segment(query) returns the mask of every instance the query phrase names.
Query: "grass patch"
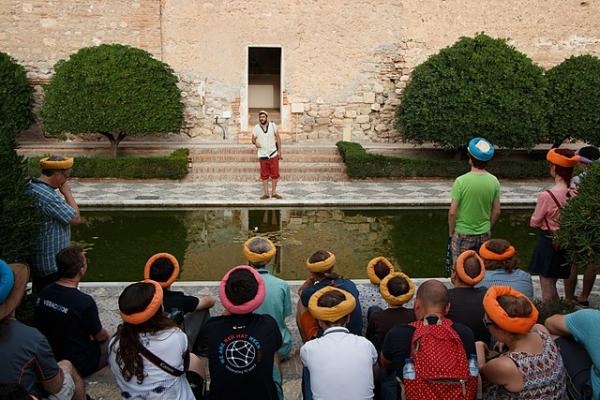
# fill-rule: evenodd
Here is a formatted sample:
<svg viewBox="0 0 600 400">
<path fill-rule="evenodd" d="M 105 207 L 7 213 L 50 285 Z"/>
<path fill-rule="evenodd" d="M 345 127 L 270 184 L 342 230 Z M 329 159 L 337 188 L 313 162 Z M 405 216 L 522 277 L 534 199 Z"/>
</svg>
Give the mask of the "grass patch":
<svg viewBox="0 0 600 400">
<path fill-rule="evenodd" d="M 73 169 L 72 176 L 82 178 L 112 178 L 135 179 L 183 179 L 188 173 L 188 149 L 179 149 L 166 156 L 142 157 L 135 157 L 131 156 L 114 158 L 106 157 L 76 157 Z M 29 175 L 34 176 L 40 175 L 39 160 L 43 157 L 32 157 L 27 159 Z"/>
<path fill-rule="evenodd" d="M 464 160 L 457 160 L 390 156 L 379 154 L 368 153 L 360 144 L 356 143 L 340 141 L 336 145 L 346 165 L 348 176 L 354 178 L 384 177 L 388 178 L 405 177 L 441 177 L 454 178 L 469 171 L 468 163 Z M 488 171 L 499 178 L 510 179 L 537 178 L 546 178 L 548 174 L 548 165 L 546 160 L 496 159 L 489 163 Z"/>
</svg>

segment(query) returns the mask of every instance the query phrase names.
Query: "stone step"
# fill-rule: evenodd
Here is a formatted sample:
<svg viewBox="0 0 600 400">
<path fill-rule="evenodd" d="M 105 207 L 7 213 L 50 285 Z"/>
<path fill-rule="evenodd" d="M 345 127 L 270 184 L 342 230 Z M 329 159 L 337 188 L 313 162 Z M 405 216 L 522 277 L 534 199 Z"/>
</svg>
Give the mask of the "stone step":
<svg viewBox="0 0 600 400">
<path fill-rule="evenodd" d="M 259 163 L 207 162 L 201 163 L 194 163 L 192 169 L 192 173 L 216 173 L 220 172 L 227 173 L 241 173 L 250 172 L 255 173 L 259 171 Z M 345 165 L 341 163 L 303 163 L 285 162 L 280 164 L 280 171 L 282 175 L 288 173 L 313 173 L 330 172 L 345 173 Z"/>
<path fill-rule="evenodd" d="M 230 146 L 216 146 L 208 148 L 196 149 L 190 149 L 190 156 L 209 154 L 247 154 L 256 155 L 256 149 L 253 145 L 247 146 L 232 145 Z M 284 150 L 285 154 L 316 154 L 339 155 L 337 147 L 333 146 L 308 146 L 286 145 L 284 143 Z"/>
<path fill-rule="evenodd" d="M 258 163 L 258 159 L 255 153 L 244 153 L 240 154 L 232 153 L 226 153 L 220 154 L 216 153 L 200 154 L 196 153 L 190 156 L 193 163 L 216 162 L 231 162 L 254 163 Z M 284 155 L 284 162 L 287 163 L 291 162 L 298 163 L 343 163 L 341 156 L 337 155 L 314 153 L 308 153 L 304 154 L 298 153 L 289 153 L 286 151 Z"/>
<path fill-rule="evenodd" d="M 193 181 L 216 182 L 260 182 L 258 171 L 255 172 L 235 173 L 224 172 L 214 173 L 200 173 L 194 172 L 188 175 L 187 180 Z M 348 181 L 349 179 L 345 173 L 331 172 L 308 173 L 297 172 L 293 173 L 282 174 L 280 180 L 284 182 L 325 181 L 333 182 Z"/>
</svg>

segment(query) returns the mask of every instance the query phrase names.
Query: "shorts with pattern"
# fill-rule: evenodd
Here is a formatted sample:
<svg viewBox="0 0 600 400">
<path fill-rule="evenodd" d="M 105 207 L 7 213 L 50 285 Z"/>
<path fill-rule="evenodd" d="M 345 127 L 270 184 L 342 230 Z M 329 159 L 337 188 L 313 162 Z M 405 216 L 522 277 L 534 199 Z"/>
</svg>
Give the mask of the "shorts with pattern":
<svg viewBox="0 0 600 400">
<path fill-rule="evenodd" d="M 491 232 L 485 232 L 487 233 L 473 235 L 469 234 L 463 234 L 454 232 L 452 236 L 451 244 L 451 248 L 453 260 L 454 263 L 459 255 L 463 252 L 467 250 L 474 250 L 478 252 L 482 244 L 486 241 L 491 239 Z"/>
</svg>

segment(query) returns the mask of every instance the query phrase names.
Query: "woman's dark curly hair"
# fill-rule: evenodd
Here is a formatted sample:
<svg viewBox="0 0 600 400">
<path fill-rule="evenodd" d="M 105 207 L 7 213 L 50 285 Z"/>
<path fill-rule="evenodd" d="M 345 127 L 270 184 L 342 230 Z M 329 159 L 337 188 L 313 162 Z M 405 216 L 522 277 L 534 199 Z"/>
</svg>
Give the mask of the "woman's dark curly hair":
<svg viewBox="0 0 600 400">
<path fill-rule="evenodd" d="M 484 259 L 485 267 L 486 270 L 496 270 L 503 269 L 510 273 L 514 270 L 518 268 L 519 262 L 518 258 L 513 256 L 509 259 L 500 261 L 496 260 L 492 260 Z M 511 245 L 509 242 L 503 239 L 493 239 L 488 241 L 486 245 L 487 249 L 497 254 L 501 254 L 505 252 Z"/>
<path fill-rule="evenodd" d="M 117 364 L 123 377 L 126 381 L 130 381 L 135 375 L 138 385 L 142 383 L 145 377 L 143 365 L 143 361 L 140 351 L 142 346 L 139 336 L 144 333 L 156 333 L 171 328 L 177 327 L 176 323 L 165 315 L 162 308 L 151 318 L 142 324 L 136 325 L 125 322 L 119 326 L 111 346 L 110 351 L 115 351 Z M 156 290 L 152 284 L 143 282 L 139 282 L 131 285 L 124 289 L 120 296 L 118 301 L 120 310 L 126 314 L 132 314 L 145 310 L 152 299 Z"/>
</svg>

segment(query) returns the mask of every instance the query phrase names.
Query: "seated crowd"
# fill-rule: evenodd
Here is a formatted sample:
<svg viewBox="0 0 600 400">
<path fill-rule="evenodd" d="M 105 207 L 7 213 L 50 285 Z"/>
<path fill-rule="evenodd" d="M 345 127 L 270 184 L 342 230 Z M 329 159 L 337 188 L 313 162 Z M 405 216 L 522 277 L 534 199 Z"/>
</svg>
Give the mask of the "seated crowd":
<svg viewBox="0 0 600 400">
<path fill-rule="evenodd" d="M 298 353 L 302 366 L 302 393 L 304 399 L 564 399 L 598 399 L 600 395 L 600 350 L 596 328 L 600 326 L 600 310 L 585 309 L 566 315 L 554 315 L 539 325 L 530 275 L 519 269 L 514 247 L 507 240 L 493 239 L 484 242 L 478 251 L 468 250 L 459 255 L 453 265 L 449 289 L 441 280 L 429 279 L 418 286 L 384 257 L 376 257 L 367 264 L 366 275 L 370 281 L 363 290 L 337 273 L 334 253 L 320 249 L 306 260 L 309 277 L 299 288 L 296 321 L 303 344 L 295 350 L 286 320 L 293 312 L 289 283 L 271 275 L 267 268 L 277 249 L 267 238 L 255 237 L 244 243 L 243 253 L 248 265 L 233 267 L 221 280 L 217 294 L 225 311 L 219 316 L 208 315 L 216 300 L 209 296 L 195 297 L 171 289 L 181 270 L 176 257 L 162 252 L 150 257 L 143 270 L 144 280 L 127 286 L 118 298 L 118 310 L 122 321 L 112 338 L 102 325 L 95 300 L 77 288 L 87 269 L 86 255 L 79 246 L 68 246 L 56 255 L 58 279 L 39 292 L 35 305 L 34 328 L 15 320 L 15 311 L 25 293 L 30 271 L 26 265 L 0 263 L 0 384 L 0 398 L 86 399 L 84 378 L 109 365 L 124 399 L 283 399 L 282 363 Z"/>
</svg>

